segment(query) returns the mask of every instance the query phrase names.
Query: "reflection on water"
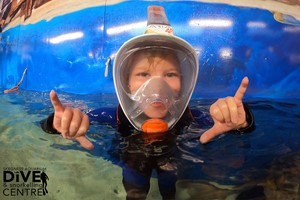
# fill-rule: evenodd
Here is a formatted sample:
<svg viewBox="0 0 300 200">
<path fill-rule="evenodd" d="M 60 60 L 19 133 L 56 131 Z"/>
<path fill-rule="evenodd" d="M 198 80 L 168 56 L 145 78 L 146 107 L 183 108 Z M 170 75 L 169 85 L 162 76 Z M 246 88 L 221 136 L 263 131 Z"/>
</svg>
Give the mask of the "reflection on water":
<svg viewBox="0 0 300 200">
<path fill-rule="evenodd" d="M 149 189 L 149 179 L 151 185 L 148 199 L 160 199 L 162 194 L 166 196 L 173 193 L 176 186 L 176 199 L 300 199 L 300 114 L 300 103 L 299 99 L 270 100 L 266 99 L 247 99 L 256 119 L 256 129 L 253 133 L 245 135 L 226 134 L 219 137 L 214 141 L 205 145 L 201 145 L 198 140 L 203 131 L 209 127 L 211 120 L 195 113 L 196 120 L 204 122 L 202 126 L 192 126 L 185 130 L 183 134 L 156 135 L 151 137 L 139 134 L 123 137 L 117 133 L 115 124 L 105 124 L 93 123 L 87 135 L 95 145 L 95 149 L 91 151 L 84 150 L 77 143 L 55 136 L 44 134 L 37 123 L 53 111 L 47 93 L 22 91 L 18 94 L 0 95 L 0 142 L 1 162 L 0 167 L 45 167 L 49 178 L 48 187 L 49 195 L 44 197 L 50 199 L 76 199 L 81 198 L 98 199 L 103 196 L 107 199 L 125 199 L 126 191 L 132 191 L 136 185 L 143 186 L 139 188 L 142 195 Z M 101 107 L 117 107 L 117 101 L 115 95 L 79 95 L 61 94 L 61 98 L 67 105 L 78 107 L 86 112 Z M 192 100 L 190 107 L 206 113 L 213 100 Z"/>
</svg>

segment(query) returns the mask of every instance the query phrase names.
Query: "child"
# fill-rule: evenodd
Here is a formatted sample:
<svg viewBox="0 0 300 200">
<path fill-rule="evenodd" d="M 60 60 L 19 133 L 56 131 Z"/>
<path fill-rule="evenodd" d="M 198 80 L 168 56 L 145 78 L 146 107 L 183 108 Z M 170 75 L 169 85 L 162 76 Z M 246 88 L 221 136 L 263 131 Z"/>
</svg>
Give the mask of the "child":
<svg viewBox="0 0 300 200">
<path fill-rule="evenodd" d="M 187 97 L 180 93 L 184 84 L 180 82 L 184 79 L 179 68 L 179 63 L 175 55 L 164 49 L 158 50 L 148 49 L 144 50 L 140 50 L 134 54 L 134 58 L 131 62 L 130 68 L 124 78 L 127 82 L 117 87 L 123 93 L 123 98 L 139 98 L 139 102 L 133 101 L 136 105 L 131 102 L 127 105 L 125 100 L 122 101 L 127 112 L 127 118 L 135 123 L 135 128 L 144 132 L 162 132 L 172 128 L 177 123 L 173 122 L 181 117 L 186 108 L 187 101 L 184 105 L 182 111 L 177 110 L 179 103 L 184 104 L 183 99 L 179 99 L 180 96 Z M 244 78 L 234 97 L 229 97 L 217 100 L 210 108 L 210 112 L 215 123 L 215 125 L 201 136 L 200 141 L 205 144 L 212 138 L 222 133 L 239 129 L 239 133 L 253 128 L 253 117 L 249 109 L 246 115 L 242 101 L 243 96 L 248 86 L 248 78 Z M 89 128 L 89 116 L 76 108 L 64 107 L 60 102 L 55 92 L 51 91 L 50 96 L 55 112 L 47 121 L 43 126 L 46 131 L 60 132 L 64 138 L 75 139 L 85 148 L 92 149 L 93 145 L 88 141 L 84 135 Z M 151 127 L 146 130 L 142 130 L 143 125 L 149 125 L 149 119 L 165 119 L 153 122 L 163 130 L 158 129 L 150 131 Z M 119 108 L 119 112 L 123 111 L 126 115 L 123 108 Z M 119 120 L 118 124 L 123 124 Z M 142 124 L 143 120 L 147 123 Z M 248 115 L 248 121 L 245 119 Z M 177 103 L 177 107 L 173 106 Z"/>
<path fill-rule="evenodd" d="M 114 82 L 120 105 L 119 112 L 123 112 L 131 126 L 140 131 L 149 133 L 158 132 L 165 132 L 172 129 L 177 123 L 185 112 L 195 86 L 199 67 L 197 54 L 191 45 L 184 40 L 173 35 L 173 29 L 169 24 L 163 8 L 158 6 L 150 6 L 148 9 L 148 26 L 145 34 L 136 37 L 126 42 L 119 50 L 115 59 L 114 66 Z M 240 86 L 234 96 L 219 99 L 211 106 L 210 111 L 214 124 L 212 128 L 203 133 L 200 139 L 201 143 L 206 143 L 214 137 L 223 133 L 234 130 L 241 133 L 252 130 L 254 126 L 254 120 L 250 110 L 242 104 L 242 99 L 247 89 L 249 80 L 246 76 L 242 81 Z M 65 138 L 77 140 L 85 149 L 92 149 L 93 145 L 84 135 L 89 128 L 89 116 L 76 108 L 64 107 L 55 92 L 51 90 L 50 98 L 54 108 L 54 113 L 42 126 L 45 131 L 59 133 Z M 119 119 L 117 124 L 121 125 L 122 123 Z"/>
<path fill-rule="evenodd" d="M 120 105 L 117 110 L 117 115 L 118 131 L 123 135 L 128 135 L 135 133 L 138 135 L 160 135 L 165 133 L 166 138 L 170 132 L 179 133 L 182 128 L 190 125 L 193 120 L 188 104 L 195 86 L 199 67 L 197 54 L 190 44 L 178 37 L 172 35 L 172 28 L 167 22 L 163 8 L 159 7 L 149 7 L 148 12 L 148 21 L 156 22 L 148 25 L 148 29 L 145 34 L 136 37 L 126 42 L 119 50 L 115 58 L 113 71 L 115 87 Z M 214 123 L 212 127 L 201 135 L 200 142 L 205 143 L 220 134 L 231 131 L 238 133 L 244 133 L 253 130 L 254 126 L 254 119 L 249 107 L 242 102 L 243 97 L 247 89 L 249 80 L 246 76 L 242 81 L 238 89 L 233 97 L 219 98 L 210 108 L 210 113 Z M 77 140 L 85 149 L 93 149 L 93 145 L 85 136 L 90 124 L 90 119 L 95 119 L 93 112 L 85 114 L 76 108 L 64 107 L 61 103 L 56 93 L 51 90 L 50 97 L 55 112 L 42 123 L 42 129 L 49 133 L 56 133 L 61 134 L 64 138 Z M 145 186 L 141 193 L 144 199 L 149 189 L 148 184 L 149 179 L 146 179 Z M 128 197 L 132 188 L 130 183 L 124 179 L 124 184 Z M 167 196 L 174 196 L 174 187 L 171 187 L 170 192 Z M 130 155 L 126 158 L 132 163 L 135 158 Z M 171 174 L 161 170 L 157 170 L 163 174 Z M 155 167 L 160 169 L 161 165 L 156 163 Z M 124 171 L 130 171 L 131 175 L 132 170 L 127 167 Z M 175 171 L 172 171 L 171 177 L 174 177 Z M 161 33 L 161 29 L 166 31 Z"/>
</svg>

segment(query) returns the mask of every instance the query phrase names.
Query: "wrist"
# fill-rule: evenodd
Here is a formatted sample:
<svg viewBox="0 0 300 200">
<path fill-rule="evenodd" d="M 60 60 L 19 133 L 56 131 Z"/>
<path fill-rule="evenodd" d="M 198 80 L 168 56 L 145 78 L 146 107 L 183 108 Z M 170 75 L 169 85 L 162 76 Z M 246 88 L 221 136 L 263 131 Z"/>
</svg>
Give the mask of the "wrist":
<svg viewBox="0 0 300 200">
<path fill-rule="evenodd" d="M 45 120 L 41 123 L 42 128 L 46 133 L 53 134 L 60 134 L 55 128 L 53 124 L 54 117 L 54 113 L 52 114 Z"/>
</svg>

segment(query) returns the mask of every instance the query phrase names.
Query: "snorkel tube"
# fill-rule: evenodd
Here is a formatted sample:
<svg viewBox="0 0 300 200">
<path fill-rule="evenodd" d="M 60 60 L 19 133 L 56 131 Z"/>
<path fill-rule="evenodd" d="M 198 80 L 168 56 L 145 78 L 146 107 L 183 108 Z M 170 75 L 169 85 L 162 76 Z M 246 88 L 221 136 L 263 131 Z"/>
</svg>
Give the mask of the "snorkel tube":
<svg viewBox="0 0 300 200">
<path fill-rule="evenodd" d="M 24 69 L 26 70 L 24 70 L 21 78 L 17 85 L 10 89 L 6 90 L 4 90 L 4 93 L 7 93 L 18 92 L 19 87 L 22 83 L 25 75 L 27 72 L 27 68 Z"/>
</svg>

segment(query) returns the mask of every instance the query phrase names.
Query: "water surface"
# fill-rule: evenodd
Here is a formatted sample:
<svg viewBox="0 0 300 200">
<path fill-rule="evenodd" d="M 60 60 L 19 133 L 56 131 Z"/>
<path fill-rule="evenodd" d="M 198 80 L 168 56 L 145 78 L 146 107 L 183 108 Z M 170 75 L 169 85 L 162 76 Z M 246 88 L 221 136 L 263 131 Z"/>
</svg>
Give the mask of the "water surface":
<svg viewBox="0 0 300 200">
<path fill-rule="evenodd" d="M 251 195 L 256 194 L 267 199 L 300 199 L 300 112 L 300 99 L 246 99 L 255 114 L 256 130 L 250 134 L 241 135 L 229 134 L 222 135 L 210 143 L 203 145 L 199 143 L 199 137 L 209 127 L 210 119 L 206 118 L 197 119 L 204 121 L 204 125 L 200 127 L 196 126 L 185 131 L 186 133 L 175 138 L 176 160 L 178 169 L 177 194 L 177 199 L 250 199 Z M 95 145 L 95 149 L 91 151 L 86 151 L 75 142 L 66 140 L 59 136 L 45 134 L 39 126 L 39 122 L 53 112 L 48 93 L 28 91 L 20 91 L 20 93 L 8 94 L 0 93 L 0 167 L 2 171 L 9 167 L 37 167 L 44 168 L 49 177 L 48 186 L 49 193 L 45 197 L 27 196 L 15 196 L 14 199 L 125 199 L 126 194 L 122 184 L 122 165 L 118 155 L 120 149 L 126 140 L 119 136 L 114 125 L 93 123 L 87 135 Z M 118 103 L 114 94 L 84 95 L 60 94 L 61 99 L 66 105 L 77 107 L 86 112 L 101 107 L 116 107 Z M 191 100 L 190 107 L 206 113 L 213 100 Z M 160 195 L 157 184 L 157 174 L 153 173 L 151 181 L 151 188 L 147 199 L 159 199 Z M 2 186 L 1 191 L 1 199 L 12 198 L 4 196 Z M 139 149 L 137 153 L 143 153 L 143 149 Z M 3 180 L 3 172 L 0 179 Z M 157 155 L 161 154 L 157 151 Z"/>
</svg>

